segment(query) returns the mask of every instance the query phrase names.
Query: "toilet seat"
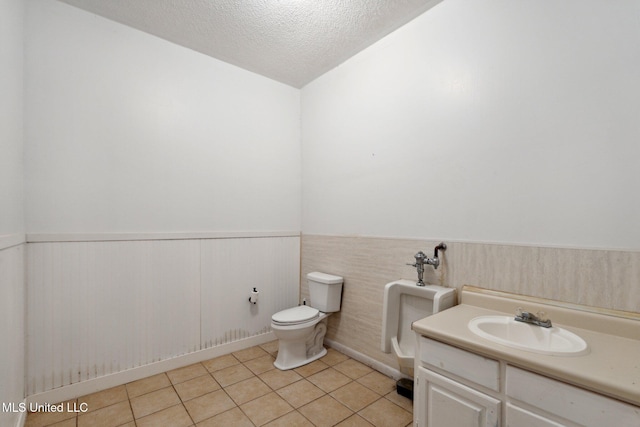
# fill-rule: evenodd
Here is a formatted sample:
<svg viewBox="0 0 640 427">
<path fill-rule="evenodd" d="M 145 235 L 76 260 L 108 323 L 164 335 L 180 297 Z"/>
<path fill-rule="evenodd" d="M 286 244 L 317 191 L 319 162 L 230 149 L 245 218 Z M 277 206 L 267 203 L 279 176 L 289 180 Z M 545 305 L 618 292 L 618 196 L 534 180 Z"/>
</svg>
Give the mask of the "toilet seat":
<svg viewBox="0 0 640 427">
<path fill-rule="evenodd" d="M 297 325 L 305 323 L 315 319 L 319 316 L 319 310 L 306 305 L 302 305 L 280 311 L 276 313 L 272 316 L 272 321 L 275 325 L 286 326 Z"/>
</svg>

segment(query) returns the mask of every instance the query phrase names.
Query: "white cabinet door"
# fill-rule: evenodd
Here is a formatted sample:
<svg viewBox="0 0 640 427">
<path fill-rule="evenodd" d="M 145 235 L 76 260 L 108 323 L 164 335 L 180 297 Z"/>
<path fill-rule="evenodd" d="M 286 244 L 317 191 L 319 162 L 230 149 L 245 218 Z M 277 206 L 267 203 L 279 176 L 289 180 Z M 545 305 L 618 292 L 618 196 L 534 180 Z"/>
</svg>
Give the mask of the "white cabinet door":
<svg viewBox="0 0 640 427">
<path fill-rule="evenodd" d="M 416 426 L 421 427 L 498 427 L 500 423 L 500 401 L 492 397 L 433 372 L 422 367 L 418 367 L 417 380 L 417 391 L 416 395 L 418 399 L 414 404 Z"/>
</svg>

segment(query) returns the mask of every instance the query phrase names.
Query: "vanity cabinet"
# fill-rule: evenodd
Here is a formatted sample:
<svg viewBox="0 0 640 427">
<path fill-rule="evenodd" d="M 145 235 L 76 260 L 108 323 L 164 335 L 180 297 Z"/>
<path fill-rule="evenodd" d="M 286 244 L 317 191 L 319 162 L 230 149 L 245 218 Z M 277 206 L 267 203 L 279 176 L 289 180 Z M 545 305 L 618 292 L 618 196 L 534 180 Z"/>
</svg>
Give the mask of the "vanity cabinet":
<svg viewBox="0 0 640 427">
<path fill-rule="evenodd" d="M 513 427 L 640 426 L 640 407 L 635 406 L 513 366 L 504 361 L 489 358 L 418 335 L 417 342 L 414 394 L 414 427 Z"/>
</svg>

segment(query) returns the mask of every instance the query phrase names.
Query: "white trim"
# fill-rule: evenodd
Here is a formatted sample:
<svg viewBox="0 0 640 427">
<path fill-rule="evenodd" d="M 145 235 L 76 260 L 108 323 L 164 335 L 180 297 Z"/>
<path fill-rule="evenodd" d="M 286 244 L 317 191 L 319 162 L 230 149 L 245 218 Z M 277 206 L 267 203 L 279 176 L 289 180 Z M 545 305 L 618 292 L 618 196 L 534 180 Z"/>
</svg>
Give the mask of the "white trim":
<svg viewBox="0 0 640 427">
<path fill-rule="evenodd" d="M 396 369 L 389 366 L 366 355 L 350 348 L 333 340 L 325 338 L 324 342 L 330 347 L 370 367 L 383 374 L 396 380 L 403 378 L 411 378 Z"/>
<path fill-rule="evenodd" d="M 539 248 L 560 249 L 604 251 L 631 252 L 640 252 L 640 248 L 584 246 L 561 244 L 526 242 L 492 241 L 480 241 L 449 238 L 420 237 L 410 236 L 384 236 L 351 234 L 341 234 L 301 232 L 301 236 L 318 237 L 349 238 L 371 239 L 394 240 L 404 240 L 424 242 L 436 242 L 469 244 L 488 245 L 510 246 Z"/>
<path fill-rule="evenodd" d="M 263 334 L 191 353 L 166 360 L 157 362 L 120 372 L 65 386 L 26 397 L 27 404 L 36 403 L 56 403 L 79 397 L 148 377 L 154 375 L 200 362 L 275 340 L 276 338 L 273 332 Z"/>
<path fill-rule="evenodd" d="M 28 413 L 26 410 L 21 412 L 16 422 L 15 426 L 18 427 L 23 427 L 25 426 Z M 23 401 L 24 406 L 27 407 L 27 401 L 25 398 Z"/>
<path fill-rule="evenodd" d="M 257 238 L 272 237 L 300 237 L 300 231 L 222 231 L 218 232 L 143 232 L 137 233 L 133 232 L 129 233 L 30 233 L 25 236 L 28 243 L 53 242 L 80 242 L 103 241 L 128 241 L 151 240 L 180 240 L 205 239 Z"/>
<path fill-rule="evenodd" d="M 0 235 L 0 250 L 6 249 L 15 246 L 26 243 L 25 233 L 15 233 L 13 234 Z"/>
</svg>

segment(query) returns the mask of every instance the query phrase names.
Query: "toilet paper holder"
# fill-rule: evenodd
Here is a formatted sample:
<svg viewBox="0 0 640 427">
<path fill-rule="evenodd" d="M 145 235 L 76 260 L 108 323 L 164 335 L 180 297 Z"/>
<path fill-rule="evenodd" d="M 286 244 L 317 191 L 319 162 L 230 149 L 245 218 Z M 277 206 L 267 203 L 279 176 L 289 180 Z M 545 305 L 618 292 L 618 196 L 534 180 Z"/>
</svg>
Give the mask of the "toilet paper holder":
<svg viewBox="0 0 640 427">
<path fill-rule="evenodd" d="M 254 287 L 248 300 L 252 304 L 257 304 L 258 300 L 259 292 L 256 287 Z"/>
</svg>

